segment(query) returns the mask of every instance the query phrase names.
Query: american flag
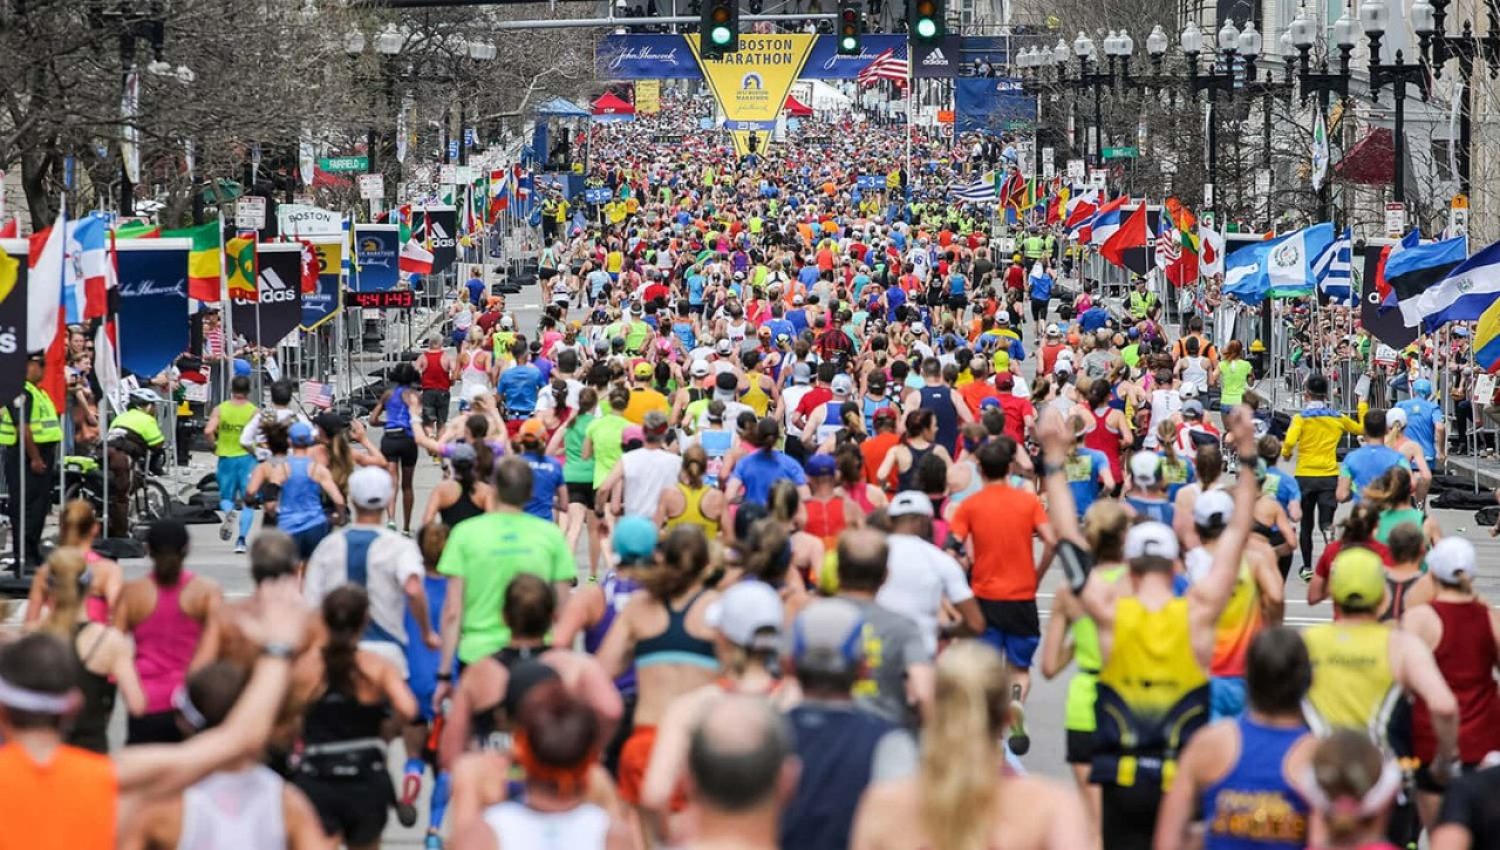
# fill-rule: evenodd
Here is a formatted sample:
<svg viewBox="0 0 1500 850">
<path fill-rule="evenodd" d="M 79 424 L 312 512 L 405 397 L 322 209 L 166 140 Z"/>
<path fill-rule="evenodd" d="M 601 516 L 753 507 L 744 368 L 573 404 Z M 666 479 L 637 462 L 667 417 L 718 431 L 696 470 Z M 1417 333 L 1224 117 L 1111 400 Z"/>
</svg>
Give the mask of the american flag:
<svg viewBox="0 0 1500 850">
<path fill-rule="evenodd" d="M 880 80 L 889 80 L 904 88 L 909 74 L 909 64 L 907 59 L 895 56 L 895 48 L 888 48 L 873 58 L 870 63 L 856 75 L 858 83 L 863 86 L 873 85 Z"/>
<path fill-rule="evenodd" d="M 1181 238 L 1175 227 L 1169 224 L 1167 215 L 1162 215 L 1159 222 L 1159 229 L 1155 243 L 1155 253 L 1156 265 L 1165 270 L 1180 260 L 1182 251 Z"/>
<path fill-rule="evenodd" d="M 303 381 L 301 395 L 305 404 L 323 410 L 329 410 L 334 404 L 333 388 L 331 384 L 315 381 Z"/>
</svg>

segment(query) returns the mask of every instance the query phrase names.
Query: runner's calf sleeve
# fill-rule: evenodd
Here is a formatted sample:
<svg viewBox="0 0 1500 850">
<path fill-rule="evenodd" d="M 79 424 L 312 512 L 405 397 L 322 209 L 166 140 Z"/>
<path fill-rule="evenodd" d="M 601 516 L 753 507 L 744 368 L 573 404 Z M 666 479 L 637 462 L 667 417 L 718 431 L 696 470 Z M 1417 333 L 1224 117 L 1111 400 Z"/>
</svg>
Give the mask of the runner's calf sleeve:
<svg viewBox="0 0 1500 850">
<path fill-rule="evenodd" d="M 434 784 L 430 804 L 429 830 L 439 830 L 451 795 L 451 779 L 449 771 L 442 771 L 438 774 Z"/>
</svg>

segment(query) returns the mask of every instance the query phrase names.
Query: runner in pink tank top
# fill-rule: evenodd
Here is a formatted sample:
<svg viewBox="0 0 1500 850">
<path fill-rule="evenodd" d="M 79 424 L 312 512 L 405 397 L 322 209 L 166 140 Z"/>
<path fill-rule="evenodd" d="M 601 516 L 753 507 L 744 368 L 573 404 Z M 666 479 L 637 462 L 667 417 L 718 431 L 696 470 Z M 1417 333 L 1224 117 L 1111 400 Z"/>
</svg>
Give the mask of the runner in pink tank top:
<svg viewBox="0 0 1500 850">
<path fill-rule="evenodd" d="M 1108 425 L 1109 418 L 1114 409 L 1107 407 L 1093 408 L 1089 411 L 1093 421 L 1093 429 L 1084 437 L 1084 446 L 1103 452 L 1109 460 L 1111 472 L 1117 482 L 1123 480 L 1121 449 L 1123 438 L 1121 433 Z"/>
<path fill-rule="evenodd" d="M 173 693 L 183 683 L 203 629 L 199 621 L 185 613 L 181 607 L 181 594 L 194 578 L 193 573 L 184 570 L 174 586 L 157 585 L 157 599 L 154 611 L 135 627 L 136 665 L 147 699 L 147 714 L 171 710 Z"/>
</svg>

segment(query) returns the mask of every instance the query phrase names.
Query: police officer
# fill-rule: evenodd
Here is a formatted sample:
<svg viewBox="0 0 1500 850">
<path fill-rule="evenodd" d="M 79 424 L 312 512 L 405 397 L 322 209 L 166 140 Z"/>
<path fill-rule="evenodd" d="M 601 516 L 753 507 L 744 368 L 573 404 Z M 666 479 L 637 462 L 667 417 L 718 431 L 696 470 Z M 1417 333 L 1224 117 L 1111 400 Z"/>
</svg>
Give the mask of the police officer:
<svg viewBox="0 0 1500 850">
<path fill-rule="evenodd" d="M 39 353 L 31 356 L 27 363 L 23 398 L 0 409 L 0 446 L 4 447 L 5 476 L 10 491 L 9 512 L 14 552 L 21 552 L 24 544 L 26 566 L 34 567 L 40 564 L 39 550 L 43 528 L 49 510 L 51 486 L 55 477 L 58 448 L 64 436 L 58 412 L 49 396 L 38 387 L 44 373 L 44 357 Z M 25 421 L 26 427 L 18 428 L 15 423 Z M 24 479 L 24 502 L 22 497 Z M 24 513 L 24 528 L 21 520 Z"/>
<path fill-rule="evenodd" d="M 1023 253 L 1029 264 L 1034 261 L 1042 259 L 1046 255 L 1047 249 L 1046 242 L 1036 228 L 1032 228 L 1022 243 Z"/>
<path fill-rule="evenodd" d="M 110 511 L 112 534 L 118 532 L 120 519 L 129 517 L 129 502 L 135 461 L 146 461 L 149 469 L 155 474 L 161 474 L 165 457 L 165 438 L 155 417 L 155 405 L 163 399 L 152 389 L 140 388 L 131 392 L 128 399 L 128 409 L 110 423 L 109 439 Z"/>
<path fill-rule="evenodd" d="M 1138 276 L 1134 280 L 1135 288 L 1129 295 L 1128 310 L 1131 316 L 1137 321 L 1146 319 L 1158 301 L 1157 293 L 1147 290 L 1147 282 L 1144 277 Z"/>
</svg>

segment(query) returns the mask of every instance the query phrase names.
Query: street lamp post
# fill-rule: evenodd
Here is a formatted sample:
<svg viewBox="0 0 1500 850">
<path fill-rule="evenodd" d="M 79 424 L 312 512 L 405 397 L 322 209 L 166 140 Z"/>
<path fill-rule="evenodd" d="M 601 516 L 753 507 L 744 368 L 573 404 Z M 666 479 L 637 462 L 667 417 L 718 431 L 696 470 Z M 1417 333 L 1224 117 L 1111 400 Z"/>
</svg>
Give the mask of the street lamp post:
<svg viewBox="0 0 1500 850">
<path fill-rule="evenodd" d="M 1316 93 L 1318 114 L 1327 120 L 1331 96 L 1336 95 L 1342 100 L 1349 96 L 1350 60 L 1356 39 L 1355 32 L 1356 23 L 1346 8 L 1333 27 L 1333 41 L 1339 52 L 1337 70 L 1330 72 L 1326 55 L 1321 59 L 1317 71 L 1311 69 L 1310 52 L 1317 37 L 1317 26 L 1303 7 L 1291 24 L 1289 30 L 1291 47 L 1298 53 L 1298 81 L 1304 105 L 1311 94 Z M 1329 220 L 1331 212 L 1331 181 L 1325 180 L 1318 190 L 1319 200 L 1319 220 Z"/>
<path fill-rule="evenodd" d="M 1074 84 L 1079 88 L 1092 88 L 1094 97 L 1093 146 L 1094 166 L 1102 167 L 1103 128 L 1102 123 L 1102 89 L 1107 86 L 1111 86 L 1113 81 L 1112 73 L 1097 72 L 1097 61 L 1096 44 L 1092 38 L 1080 31 L 1072 44 L 1073 51 L 1079 62 L 1080 73 Z M 1111 57 L 1111 69 L 1113 66 L 1113 57 Z"/>
<path fill-rule="evenodd" d="M 1493 77 L 1500 66 L 1500 8 L 1495 0 L 1485 0 L 1487 25 L 1485 36 L 1475 36 L 1470 21 L 1464 21 L 1461 35 L 1448 35 L 1446 31 L 1446 12 L 1450 0 L 1418 0 L 1411 7 L 1410 20 L 1419 40 L 1421 55 L 1432 71 L 1434 78 L 1441 78 L 1446 60 L 1455 57 L 1459 60 L 1460 81 L 1463 88 L 1459 119 L 1459 145 L 1457 156 L 1459 191 L 1466 195 L 1471 192 L 1472 136 L 1472 118 L 1474 107 L 1473 76 L 1476 59 L 1482 55 Z"/>
<path fill-rule="evenodd" d="M 1388 84 L 1392 86 L 1395 102 L 1394 125 L 1394 199 L 1405 202 L 1404 178 L 1405 174 L 1404 103 L 1408 84 L 1422 85 L 1426 70 L 1419 64 L 1405 64 L 1402 50 L 1396 50 L 1394 63 L 1384 63 L 1380 57 L 1381 41 L 1390 13 L 1383 0 L 1364 0 L 1359 7 L 1359 20 L 1368 40 L 1370 53 L 1369 66 L 1369 84 L 1372 97 L 1377 97 L 1381 89 Z"/>
<path fill-rule="evenodd" d="M 1217 190 L 1217 98 L 1220 91 L 1232 96 L 1234 85 L 1233 73 L 1235 57 L 1239 47 L 1239 31 L 1229 19 L 1218 32 L 1219 51 L 1223 54 L 1225 67 L 1221 72 L 1214 63 L 1205 75 L 1198 70 L 1198 58 L 1204 47 L 1202 34 L 1195 22 L 1189 22 L 1181 33 L 1180 46 L 1187 60 L 1190 92 L 1194 95 L 1200 91 L 1207 91 L 1209 107 L 1207 148 L 1209 179 L 1205 187 L 1204 209 L 1216 220 Z"/>
</svg>

